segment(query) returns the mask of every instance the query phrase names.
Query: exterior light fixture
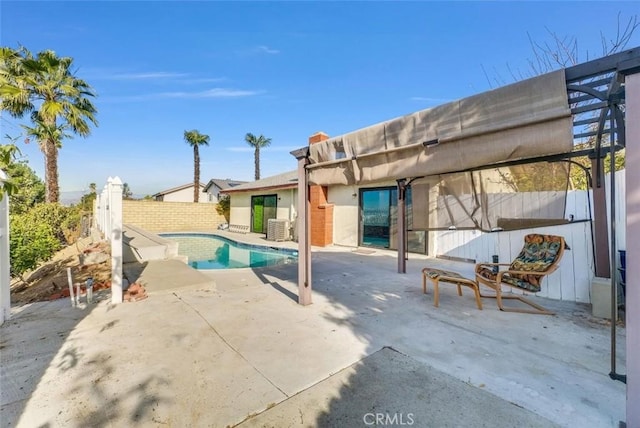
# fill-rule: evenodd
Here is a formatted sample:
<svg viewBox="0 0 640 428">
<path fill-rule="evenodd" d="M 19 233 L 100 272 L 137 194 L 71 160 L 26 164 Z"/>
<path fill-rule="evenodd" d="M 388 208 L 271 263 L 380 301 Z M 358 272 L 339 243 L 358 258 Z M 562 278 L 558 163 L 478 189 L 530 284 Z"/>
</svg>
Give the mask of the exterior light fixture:
<svg viewBox="0 0 640 428">
<path fill-rule="evenodd" d="M 440 143 L 438 139 L 432 139 L 434 140 L 425 141 L 422 143 L 424 147 L 432 147 L 436 146 Z"/>
</svg>

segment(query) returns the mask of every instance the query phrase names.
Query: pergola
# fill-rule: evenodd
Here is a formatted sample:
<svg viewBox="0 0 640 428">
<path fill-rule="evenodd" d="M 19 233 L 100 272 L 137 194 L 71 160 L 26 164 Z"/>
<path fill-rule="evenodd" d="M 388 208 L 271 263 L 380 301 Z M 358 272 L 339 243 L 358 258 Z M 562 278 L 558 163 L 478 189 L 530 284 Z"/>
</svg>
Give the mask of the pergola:
<svg viewBox="0 0 640 428">
<path fill-rule="evenodd" d="M 626 148 L 627 259 L 640 261 L 640 167 L 640 88 L 640 47 L 625 51 L 530 79 L 430 109 L 421 111 L 298 149 L 292 153 L 298 160 L 298 209 L 299 263 L 298 271 L 299 303 L 306 306 L 312 302 L 309 199 L 309 185 L 364 184 L 384 180 L 396 180 L 398 192 L 398 273 L 406 273 L 405 190 L 414 178 L 543 161 L 569 161 L 573 158 L 588 155 L 592 160 L 594 207 L 595 276 L 610 277 L 612 286 L 612 320 L 615 309 L 615 291 L 616 243 L 615 204 L 611 204 L 611 221 L 607 221 L 603 158 L 609 153 L 613 172 L 616 150 Z M 615 367 L 615 323 L 612 323 L 612 343 L 611 378 L 627 382 L 627 426 L 640 426 L 640 409 L 632 400 L 640 395 L 640 264 L 630 263 L 627 267 L 626 321 L 627 376 L 617 374 Z M 615 181 L 612 173 L 610 196 L 614 199 Z M 586 140 L 592 144 L 578 145 Z"/>
</svg>

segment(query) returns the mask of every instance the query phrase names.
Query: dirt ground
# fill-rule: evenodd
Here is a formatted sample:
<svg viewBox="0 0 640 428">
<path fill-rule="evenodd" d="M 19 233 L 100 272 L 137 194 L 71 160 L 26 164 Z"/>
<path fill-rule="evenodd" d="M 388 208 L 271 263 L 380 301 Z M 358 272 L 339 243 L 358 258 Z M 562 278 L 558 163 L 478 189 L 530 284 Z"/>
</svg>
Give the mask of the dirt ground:
<svg viewBox="0 0 640 428">
<path fill-rule="evenodd" d="M 71 268 L 73 284 L 79 283 L 83 285 L 90 276 L 94 281 L 94 290 L 109 287 L 111 268 L 110 256 L 105 261 L 95 264 L 82 264 L 80 260 L 86 260 L 89 253 L 103 253 L 109 256 L 110 252 L 108 244 L 104 242 L 98 242 L 90 237 L 79 239 L 76 243 L 57 252 L 51 260 L 42 264 L 36 269 L 23 275 L 24 282 L 21 278 L 11 278 L 11 303 L 18 306 L 34 302 L 50 300 L 69 296 L 69 291 L 67 273 L 67 268 Z"/>
</svg>

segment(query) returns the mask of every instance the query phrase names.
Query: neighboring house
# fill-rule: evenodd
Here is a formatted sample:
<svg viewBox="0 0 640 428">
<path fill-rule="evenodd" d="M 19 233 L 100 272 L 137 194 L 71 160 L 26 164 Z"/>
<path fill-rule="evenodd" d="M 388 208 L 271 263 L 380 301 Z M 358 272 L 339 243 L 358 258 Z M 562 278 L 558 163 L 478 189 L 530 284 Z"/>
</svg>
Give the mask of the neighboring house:
<svg viewBox="0 0 640 428">
<path fill-rule="evenodd" d="M 220 191 L 232 188 L 248 182 L 228 179 L 211 179 L 206 185 L 203 190 L 207 195 L 207 199 L 209 202 L 216 203 L 219 201 L 219 197 Z"/>
<path fill-rule="evenodd" d="M 153 199 L 156 201 L 173 202 L 193 202 L 194 198 L 193 182 L 159 192 L 153 195 Z M 204 192 L 205 184 L 200 183 L 199 203 L 208 203 L 209 201 L 208 195 Z"/>
</svg>

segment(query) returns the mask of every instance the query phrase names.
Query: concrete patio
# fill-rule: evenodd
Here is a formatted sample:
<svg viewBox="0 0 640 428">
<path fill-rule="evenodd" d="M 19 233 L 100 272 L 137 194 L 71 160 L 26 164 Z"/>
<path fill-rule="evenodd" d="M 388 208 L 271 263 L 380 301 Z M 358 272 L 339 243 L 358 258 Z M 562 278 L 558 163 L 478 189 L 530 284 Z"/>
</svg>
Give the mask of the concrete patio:
<svg viewBox="0 0 640 428">
<path fill-rule="evenodd" d="M 405 276 L 396 273 L 396 253 L 384 251 L 362 254 L 346 248 L 313 249 L 314 304 L 305 308 L 297 304 L 297 265 L 207 272 L 212 280 L 162 289 L 162 266 L 156 265 L 147 285 L 148 300 L 112 306 L 107 298 L 87 308 L 71 308 L 68 299 L 14 308 L 12 317 L 1 329 L 1 426 L 78 426 L 366 426 L 379 413 L 407 423 L 410 416 L 414 426 L 540 426 L 613 427 L 625 419 L 625 384 L 609 379 L 609 324 L 591 317 L 588 305 L 544 300 L 545 305 L 559 312 L 555 317 L 499 312 L 491 299 L 484 299 L 484 310 L 478 310 L 470 291 L 458 298 L 454 286 L 441 286 L 440 308 L 433 307 L 433 294 L 422 295 L 420 269 L 427 264 L 471 274 L 472 265 L 410 255 Z M 619 330 L 618 372 L 625 373 L 624 329 Z M 261 236 L 235 236 L 236 240 L 261 241 Z"/>
</svg>

